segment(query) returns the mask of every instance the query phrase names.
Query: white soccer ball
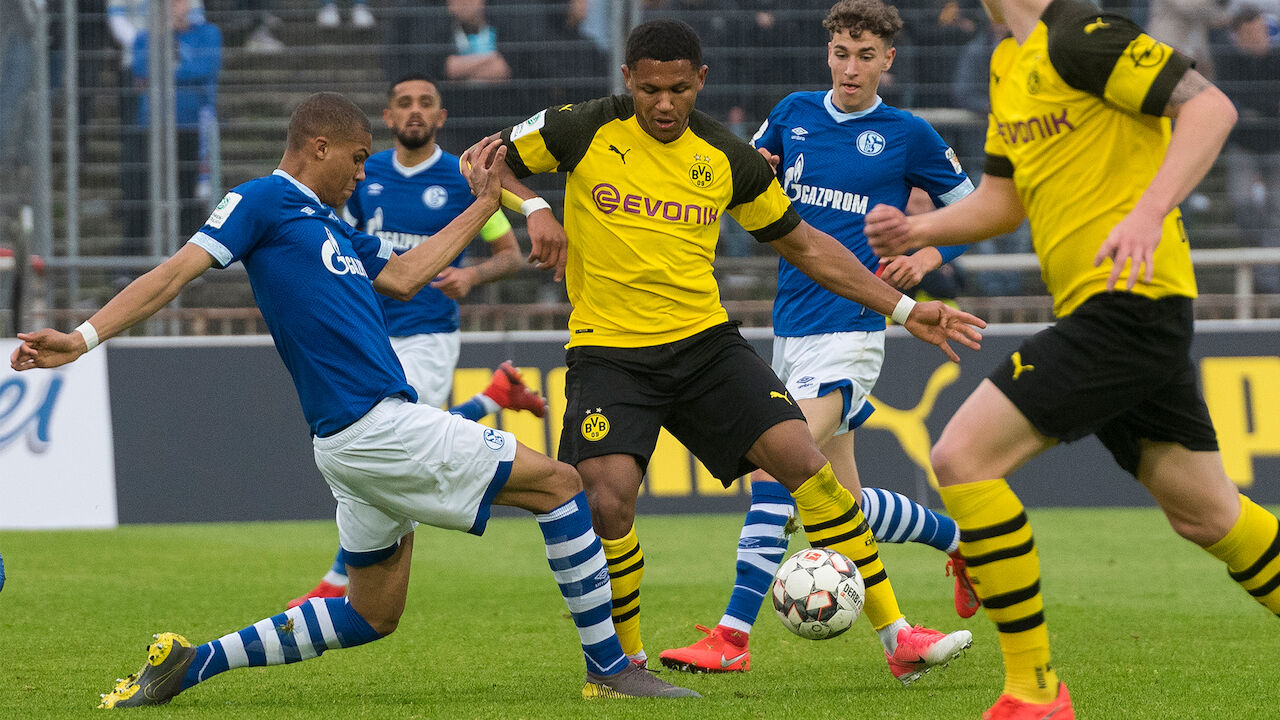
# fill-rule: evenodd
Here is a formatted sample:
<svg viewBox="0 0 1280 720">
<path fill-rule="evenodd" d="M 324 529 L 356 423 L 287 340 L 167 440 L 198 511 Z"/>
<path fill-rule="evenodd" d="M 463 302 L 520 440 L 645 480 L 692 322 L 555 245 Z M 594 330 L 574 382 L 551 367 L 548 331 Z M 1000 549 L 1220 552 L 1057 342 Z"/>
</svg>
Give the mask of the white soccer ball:
<svg viewBox="0 0 1280 720">
<path fill-rule="evenodd" d="M 863 579 L 854 563 L 840 553 L 822 548 L 808 548 L 795 553 L 781 565 L 775 576 L 772 587 L 773 604 L 784 626 L 800 637 L 816 640 L 834 637 L 846 631 L 860 615 L 865 596 L 865 587 Z"/>
</svg>

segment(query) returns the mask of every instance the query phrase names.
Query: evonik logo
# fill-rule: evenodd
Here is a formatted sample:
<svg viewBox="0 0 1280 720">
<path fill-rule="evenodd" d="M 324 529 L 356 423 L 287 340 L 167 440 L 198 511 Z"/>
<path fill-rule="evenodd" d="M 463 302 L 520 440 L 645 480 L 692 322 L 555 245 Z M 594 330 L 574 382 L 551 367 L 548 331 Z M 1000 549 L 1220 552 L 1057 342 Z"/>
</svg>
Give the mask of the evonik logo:
<svg viewBox="0 0 1280 720">
<path fill-rule="evenodd" d="M 336 239 L 326 226 L 325 231 L 327 238 L 322 246 L 321 255 L 322 262 L 329 271 L 336 275 L 344 275 L 349 274 L 367 277 L 367 273 L 359 258 L 348 257 L 341 254 L 341 249 Z"/>
<path fill-rule="evenodd" d="M 703 225 L 711 225 L 718 221 L 719 209 L 715 207 L 681 203 L 677 201 L 658 199 L 632 193 L 623 195 L 619 189 L 612 184 L 602 183 L 592 188 L 592 197 L 597 208 L 606 215 L 619 211 L 661 219 L 671 222 L 679 222 Z"/>
<path fill-rule="evenodd" d="M 13 377 L 0 384 L 0 453 L 25 434 L 29 449 L 34 453 L 43 453 L 48 449 L 51 439 L 50 428 L 56 401 L 64 381 L 61 373 L 45 374 L 41 373 L 25 377 Z M 40 398 L 34 386 L 39 377 L 48 377 L 48 383 L 43 390 L 44 396 Z M 25 402 L 29 393 L 33 394 L 34 403 Z"/>
</svg>

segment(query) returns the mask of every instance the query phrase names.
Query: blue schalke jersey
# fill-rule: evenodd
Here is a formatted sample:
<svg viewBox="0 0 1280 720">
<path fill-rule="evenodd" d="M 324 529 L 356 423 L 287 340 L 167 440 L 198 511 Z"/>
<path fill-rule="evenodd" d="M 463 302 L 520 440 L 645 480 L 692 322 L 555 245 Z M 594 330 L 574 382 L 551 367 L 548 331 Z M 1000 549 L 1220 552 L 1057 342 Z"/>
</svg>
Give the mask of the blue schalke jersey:
<svg viewBox="0 0 1280 720">
<path fill-rule="evenodd" d="M 863 233 L 864 215 L 879 203 L 905 209 L 912 187 L 925 190 L 936 204 L 950 204 L 974 190 L 954 153 L 928 123 L 910 113 L 884 104 L 879 98 L 868 110 L 848 114 L 836 108 L 830 98 L 831 91 L 796 92 L 783 99 L 772 111 L 751 142 L 780 157 L 778 170 L 782 186 L 802 219 L 843 243 L 874 273 L 879 264 Z M 826 290 L 785 260 L 780 258 L 777 293 L 773 310 L 773 329 L 776 336 L 802 336 L 832 332 L 884 330 L 884 316 Z M 945 263 L 961 253 L 965 248 L 940 248 Z"/>
<path fill-rule="evenodd" d="M 390 345 L 381 307 L 371 281 L 385 266 L 392 249 L 377 238 L 356 231 L 306 187 L 280 169 L 271 175 L 246 182 L 229 192 L 190 242 L 206 250 L 223 269 L 238 260 L 245 265 L 256 300 L 280 355 L 295 384 L 306 420 L 315 436 L 329 435 L 357 420 L 384 398 L 399 395 L 416 402 L 416 395 Z"/>
<path fill-rule="evenodd" d="M 347 202 L 345 210 L 346 218 L 352 225 L 380 238 L 400 254 L 415 247 L 442 229 L 466 209 L 474 199 L 466 180 L 459 171 L 459 158 L 438 148 L 431 158 L 410 169 L 396 162 L 393 149 L 381 151 L 367 158 L 364 178 Z M 387 297 L 381 297 L 390 334 L 397 337 L 425 333 L 453 332 L 459 328 L 458 304 L 439 290 L 427 285 L 409 301 L 400 301 Z M 450 263 L 454 266 L 461 266 L 465 251 Z"/>
</svg>

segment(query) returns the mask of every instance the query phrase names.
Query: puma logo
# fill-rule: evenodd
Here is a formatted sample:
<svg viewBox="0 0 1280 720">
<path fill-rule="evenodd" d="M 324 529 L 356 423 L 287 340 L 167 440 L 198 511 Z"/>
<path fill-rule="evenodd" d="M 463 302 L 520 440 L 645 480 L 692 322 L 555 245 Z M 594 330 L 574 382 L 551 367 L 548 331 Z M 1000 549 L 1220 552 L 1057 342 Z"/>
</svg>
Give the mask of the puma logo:
<svg viewBox="0 0 1280 720">
<path fill-rule="evenodd" d="M 1103 22 L 1099 16 L 1094 22 L 1090 23 L 1084 27 L 1084 32 L 1086 35 L 1090 34 L 1099 29 L 1109 27 L 1109 23 Z"/>
<path fill-rule="evenodd" d="M 908 409 L 895 408 L 873 397 L 869 397 L 877 409 L 864 423 L 863 427 L 886 430 L 893 434 L 910 460 L 925 472 L 932 487 L 937 488 L 937 481 L 929 459 L 932 442 L 926 422 L 930 415 L 940 392 L 959 377 L 960 368 L 952 363 L 946 363 L 938 367 L 927 382 L 920 400 L 914 408 Z"/>
<path fill-rule="evenodd" d="M 787 394 L 776 391 L 770 391 L 770 398 L 779 398 L 785 400 L 789 404 L 793 404 L 791 400 Z"/>
<path fill-rule="evenodd" d="M 625 165 L 625 155 L 630 152 L 630 147 L 625 151 L 620 150 L 614 145 L 610 144 L 608 148 L 610 151 L 614 152 L 619 155 L 621 159 L 623 164 Z"/>
<path fill-rule="evenodd" d="M 1013 380 L 1016 381 L 1023 372 L 1029 372 L 1034 370 L 1035 366 L 1031 364 L 1023 365 L 1020 352 L 1016 351 L 1012 354 L 1011 358 L 1014 367 Z"/>
</svg>

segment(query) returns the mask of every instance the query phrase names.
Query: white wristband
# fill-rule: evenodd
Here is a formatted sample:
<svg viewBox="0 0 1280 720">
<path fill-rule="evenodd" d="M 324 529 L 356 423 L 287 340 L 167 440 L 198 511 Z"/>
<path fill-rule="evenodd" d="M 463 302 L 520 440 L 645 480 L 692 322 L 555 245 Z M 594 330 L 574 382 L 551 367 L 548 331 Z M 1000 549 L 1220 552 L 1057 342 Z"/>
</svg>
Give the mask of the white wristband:
<svg viewBox="0 0 1280 720">
<path fill-rule="evenodd" d="M 917 302 L 904 294 L 900 299 L 892 312 L 891 317 L 894 322 L 899 325 L 904 325 Z"/>
<path fill-rule="evenodd" d="M 79 325 L 75 330 L 81 334 L 86 344 L 87 348 L 86 352 L 91 350 L 100 344 L 99 337 L 95 329 L 88 320 Z"/>
<path fill-rule="evenodd" d="M 549 204 L 543 197 L 535 197 L 522 202 L 520 208 L 521 213 L 526 217 L 530 216 L 534 212 L 541 209 L 551 209 Z"/>
</svg>

